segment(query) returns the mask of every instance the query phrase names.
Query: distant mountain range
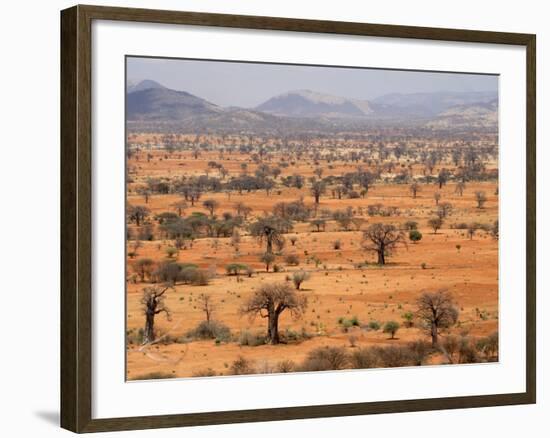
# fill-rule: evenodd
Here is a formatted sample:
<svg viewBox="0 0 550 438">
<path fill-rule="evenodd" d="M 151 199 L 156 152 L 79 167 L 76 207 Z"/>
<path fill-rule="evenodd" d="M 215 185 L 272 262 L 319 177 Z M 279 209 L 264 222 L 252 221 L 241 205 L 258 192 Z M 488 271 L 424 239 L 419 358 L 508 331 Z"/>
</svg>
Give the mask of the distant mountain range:
<svg viewBox="0 0 550 438">
<path fill-rule="evenodd" d="M 156 124 L 157 129 L 163 126 L 170 129 L 210 131 L 220 130 L 259 131 L 269 131 L 290 129 L 313 130 L 340 129 L 352 126 L 371 126 L 377 123 L 412 123 L 432 129 L 462 129 L 470 127 L 496 129 L 498 117 L 498 96 L 496 92 L 444 92 L 384 95 L 371 101 L 352 99 L 305 90 L 291 91 L 271 98 L 254 108 L 222 107 L 186 92 L 170 89 L 152 80 L 145 80 L 135 84 L 127 84 L 127 120 L 131 128 L 149 130 Z"/>
</svg>

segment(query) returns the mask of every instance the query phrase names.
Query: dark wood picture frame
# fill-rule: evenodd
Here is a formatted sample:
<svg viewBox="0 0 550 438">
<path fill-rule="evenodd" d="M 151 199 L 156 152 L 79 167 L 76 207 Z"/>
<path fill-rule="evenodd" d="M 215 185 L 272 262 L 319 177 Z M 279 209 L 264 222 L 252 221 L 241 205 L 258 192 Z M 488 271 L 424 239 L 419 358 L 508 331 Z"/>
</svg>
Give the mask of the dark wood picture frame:
<svg viewBox="0 0 550 438">
<path fill-rule="evenodd" d="M 536 77 L 535 73 L 536 35 L 526 34 L 403 26 L 202 13 L 86 6 L 79 5 L 61 12 L 61 426 L 75 432 L 89 432 L 298 419 L 478 407 L 536 403 L 536 285 L 535 272 L 536 164 L 535 147 Z M 306 32 L 499 44 L 525 46 L 526 50 L 526 122 L 527 168 L 526 303 L 527 317 L 526 324 L 526 392 L 518 393 L 313 406 L 120 418 L 92 419 L 92 317 L 91 266 L 92 230 L 91 81 L 91 25 L 93 20 L 107 20 Z"/>
</svg>

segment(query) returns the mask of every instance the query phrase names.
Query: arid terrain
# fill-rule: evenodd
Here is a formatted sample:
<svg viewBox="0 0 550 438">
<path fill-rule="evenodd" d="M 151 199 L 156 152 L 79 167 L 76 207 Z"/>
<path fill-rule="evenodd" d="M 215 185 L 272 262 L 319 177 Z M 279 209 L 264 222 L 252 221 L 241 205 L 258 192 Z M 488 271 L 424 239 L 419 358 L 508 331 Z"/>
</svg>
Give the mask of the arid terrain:
<svg viewBox="0 0 550 438">
<path fill-rule="evenodd" d="M 382 367 L 498 361 L 498 137 L 489 131 L 472 129 L 461 132 L 389 129 L 338 135 L 168 134 L 164 132 L 129 132 L 127 144 L 127 379 L 141 379 Z M 268 314 L 281 302 L 277 321 Z M 384 248 L 376 247 L 381 238 L 386 240 Z M 427 315 L 428 307 L 440 315 Z"/>
</svg>

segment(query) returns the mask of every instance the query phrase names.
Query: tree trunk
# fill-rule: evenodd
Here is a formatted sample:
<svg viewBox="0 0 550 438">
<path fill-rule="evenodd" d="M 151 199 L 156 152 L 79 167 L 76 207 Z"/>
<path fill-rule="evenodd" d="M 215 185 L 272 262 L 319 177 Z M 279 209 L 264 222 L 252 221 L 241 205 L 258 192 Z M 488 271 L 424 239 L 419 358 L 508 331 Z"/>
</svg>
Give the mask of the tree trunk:
<svg viewBox="0 0 550 438">
<path fill-rule="evenodd" d="M 437 326 L 436 324 L 432 322 L 431 326 L 431 330 L 432 346 L 434 346 L 435 347 L 438 343 L 438 333 Z"/>
<path fill-rule="evenodd" d="M 273 345 L 278 344 L 280 343 L 278 328 L 278 320 L 279 316 L 276 312 L 272 312 L 274 313 L 269 314 L 268 323 L 268 335 L 269 343 Z"/>
<path fill-rule="evenodd" d="M 146 321 L 143 338 L 143 344 L 151 343 L 154 339 L 154 319 L 155 315 L 154 311 L 151 311 L 147 310 L 146 313 Z"/>
<path fill-rule="evenodd" d="M 378 264 L 380 265 L 384 265 L 385 263 L 385 259 L 384 248 L 382 248 L 377 251 L 378 259 Z"/>
</svg>

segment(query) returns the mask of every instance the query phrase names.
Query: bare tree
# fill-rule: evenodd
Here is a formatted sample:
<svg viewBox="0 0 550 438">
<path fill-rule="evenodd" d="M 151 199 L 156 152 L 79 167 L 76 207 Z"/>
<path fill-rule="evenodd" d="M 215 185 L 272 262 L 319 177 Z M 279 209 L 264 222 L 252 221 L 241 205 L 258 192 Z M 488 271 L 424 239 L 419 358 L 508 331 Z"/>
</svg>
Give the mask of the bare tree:
<svg viewBox="0 0 550 438">
<path fill-rule="evenodd" d="M 443 223 L 443 219 L 442 219 L 439 217 L 435 217 L 428 220 L 428 225 L 434 230 L 434 234 L 437 234 L 437 231 L 442 227 Z"/>
<path fill-rule="evenodd" d="M 155 339 L 154 326 L 155 320 L 155 316 L 162 312 L 166 314 L 167 320 L 171 319 L 170 311 L 165 304 L 165 298 L 164 294 L 173 287 L 169 286 L 161 287 L 155 286 L 150 287 L 143 288 L 143 294 L 140 302 L 143 306 L 143 310 L 145 315 L 145 325 L 143 339 L 143 344 L 152 343 Z"/>
<path fill-rule="evenodd" d="M 267 339 L 270 344 L 280 344 L 279 330 L 278 325 L 280 316 L 285 310 L 289 310 L 291 314 L 294 318 L 299 318 L 303 313 L 307 307 L 307 298 L 295 292 L 288 283 L 272 283 L 261 285 L 247 301 L 241 309 L 241 313 L 253 317 L 258 314 L 263 318 L 267 318 Z"/>
<path fill-rule="evenodd" d="M 459 195 L 459 196 L 463 196 L 463 193 L 466 187 L 466 185 L 465 183 L 461 181 L 462 182 L 458 182 L 455 187 L 455 193 Z"/>
<path fill-rule="evenodd" d="M 252 212 L 252 208 L 251 208 L 247 206 L 243 203 L 242 202 L 238 202 L 235 206 L 235 210 L 238 216 L 242 216 L 246 221 L 248 217 L 248 215 Z"/>
<path fill-rule="evenodd" d="M 487 200 L 486 193 L 483 191 L 476 191 L 475 194 L 475 196 L 477 204 L 477 208 L 481 209 L 484 205 Z"/>
<path fill-rule="evenodd" d="M 396 228 L 394 225 L 388 224 L 377 223 L 368 227 L 366 231 L 363 234 L 363 248 L 369 251 L 375 252 L 377 255 L 377 263 L 383 266 L 386 262 L 386 257 L 392 254 L 399 244 L 402 244 L 406 246 L 406 242 L 404 233 Z"/>
<path fill-rule="evenodd" d="M 216 307 L 210 294 L 205 293 L 201 293 L 198 297 L 199 301 L 200 308 L 205 314 L 206 321 L 209 325 L 211 321 L 213 313 Z"/>
<path fill-rule="evenodd" d="M 451 214 L 453 207 L 451 203 L 447 202 L 443 202 L 438 205 L 437 209 L 436 214 L 439 218 L 444 219 Z"/>
<path fill-rule="evenodd" d="M 421 190 L 420 184 L 418 182 L 414 182 L 410 185 L 409 189 L 414 199 L 417 197 L 418 192 L 422 191 Z"/>
<path fill-rule="evenodd" d="M 438 337 L 441 331 L 449 328 L 455 324 L 458 320 L 459 311 L 454 305 L 451 294 L 445 290 L 441 290 L 431 293 L 429 292 L 423 293 L 417 301 L 417 308 L 416 317 L 422 321 L 425 329 L 431 337 L 433 346 L 438 345 Z"/>
</svg>

